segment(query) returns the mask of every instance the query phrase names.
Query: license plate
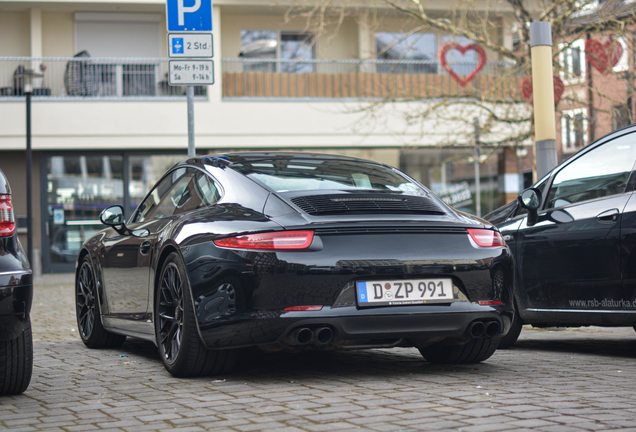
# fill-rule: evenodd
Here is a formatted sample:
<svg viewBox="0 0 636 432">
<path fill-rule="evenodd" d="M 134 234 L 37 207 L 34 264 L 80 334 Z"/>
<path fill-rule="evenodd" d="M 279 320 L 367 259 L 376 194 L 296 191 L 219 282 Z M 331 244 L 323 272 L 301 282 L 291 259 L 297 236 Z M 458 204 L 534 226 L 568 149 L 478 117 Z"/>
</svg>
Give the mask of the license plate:
<svg viewBox="0 0 636 432">
<path fill-rule="evenodd" d="M 429 303 L 446 303 L 454 301 L 453 287 L 451 279 L 427 279 L 423 280 L 395 280 L 373 281 L 357 281 L 357 294 L 359 306 L 400 305 L 422 304 Z"/>
</svg>

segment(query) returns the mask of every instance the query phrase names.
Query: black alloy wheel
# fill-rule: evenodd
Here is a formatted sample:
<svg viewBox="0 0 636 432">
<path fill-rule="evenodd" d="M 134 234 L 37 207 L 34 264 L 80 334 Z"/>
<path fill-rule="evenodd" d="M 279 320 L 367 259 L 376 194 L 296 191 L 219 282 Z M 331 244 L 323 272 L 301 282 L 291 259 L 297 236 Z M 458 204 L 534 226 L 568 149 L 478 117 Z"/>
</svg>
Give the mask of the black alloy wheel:
<svg viewBox="0 0 636 432">
<path fill-rule="evenodd" d="M 83 339 L 87 339 L 91 336 L 93 329 L 95 313 L 95 284 L 91 266 L 85 259 L 78 276 L 76 295 L 77 316 L 78 328 Z"/>
<path fill-rule="evenodd" d="M 157 344 L 159 348 L 160 357 L 167 371 L 175 377 L 191 377 L 230 372 L 236 361 L 236 350 L 229 349 L 223 350 L 208 350 L 203 343 L 199 335 L 186 267 L 178 253 L 172 252 L 166 259 L 162 267 L 158 280 L 157 294 L 155 298 L 155 328 Z"/>
<path fill-rule="evenodd" d="M 100 306 L 97 291 L 96 279 L 90 258 L 87 255 L 83 260 L 79 271 L 76 278 L 76 313 L 79 332 L 82 340 L 87 347 L 92 348 L 111 348 L 121 346 L 124 342 L 127 336 L 111 333 L 104 329 L 101 320 Z"/>
<path fill-rule="evenodd" d="M 162 354 L 166 362 L 170 364 L 174 362 L 180 350 L 183 332 L 184 314 L 183 282 L 177 266 L 174 262 L 169 262 L 165 267 L 162 273 L 159 292 L 159 313 L 158 315 L 160 342 Z"/>
</svg>

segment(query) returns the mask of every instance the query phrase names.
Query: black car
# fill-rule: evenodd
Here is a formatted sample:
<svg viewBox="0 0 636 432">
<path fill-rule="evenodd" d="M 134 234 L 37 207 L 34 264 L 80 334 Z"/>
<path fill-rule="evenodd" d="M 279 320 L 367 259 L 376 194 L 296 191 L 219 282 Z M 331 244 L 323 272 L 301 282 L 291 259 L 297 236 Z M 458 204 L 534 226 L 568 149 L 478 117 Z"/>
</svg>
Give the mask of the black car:
<svg viewBox="0 0 636 432">
<path fill-rule="evenodd" d="M 91 348 L 120 346 L 129 335 L 155 342 L 167 371 L 176 376 L 193 376 L 230 371 L 240 347 L 257 346 L 267 351 L 289 350 L 416 346 L 428 361 L 443 363 L 472 363 L 488 359 L 496 349 L 500 336 L 507 332 L 513 316 L 512 297 L 513 265 L 511 255 L 497 229 L 482 220 L 454 211 L 424 187 L 392 167 L 373 162 L 337 156 L 285 153 L 237 153 L 190 159 L 176 165 L 162 177 L 125 224 L 121 206 L 110 207 L 101 214 L 102 222 L 110 226 L 85 242 L 78 257 L 76 287 L 78 325 L 83 342 Z"/>
<path fill-rule="evenodd" d="M 27 388 L 31 379 L 33 363 L 33 350 L 30 314 L 33 293 L 32 274 L 27 258 L 18 239 L 16 231 L 16 225 L 11 198 L 11 191 L 5 175 L 0 170 L 0 395 L 9 395 L 23 393 Z"/>
<path fill-rule="evenodd" d="M 515 258 L 516 276 L 514 296 L 517 313 L 510 331 L 501 341 L 500 347 L 505 348 L 515 343 L 524 323 L 538 327 L 619 326 L 636 326 L 636 200 L 633 196 L 636 186 L 636 127 L 631 126 L 608 135 L 583 149 L 553 170 L 533 187 L 521 193 L 517 200 L 484 217 L 499 227 Z"/>
</svg>

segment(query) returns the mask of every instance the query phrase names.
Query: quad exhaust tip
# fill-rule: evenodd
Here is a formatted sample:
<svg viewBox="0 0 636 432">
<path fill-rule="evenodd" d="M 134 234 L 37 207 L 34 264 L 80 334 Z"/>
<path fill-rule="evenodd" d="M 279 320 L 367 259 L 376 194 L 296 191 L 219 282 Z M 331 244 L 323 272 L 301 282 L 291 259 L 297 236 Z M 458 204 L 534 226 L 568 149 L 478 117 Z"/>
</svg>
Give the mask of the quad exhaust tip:
<svg viewBox="0 0 636 432">
<path fill-rule="evenodd" d="M 327 344 L 331 342 L 333 338 L 333 332 L 331 328 L 327 327 L 320 327 L 322 328 L 318 328 L 315 332 L 316 342 L 321 345 L 323 345 Z"/>
<path fill-rule="evenodd" d="M 501 330 L 501 326 L 499 322 L 494 320 L 492 321 L 483 322 L 481 321 L 475 321 L 470 324 L 468 328 L 468 333 L 471 337 L 476 338 L 480 338 L 485 336 L 489 338 L 495 337 L 500 334 Z"/>
<path fill-rule="evenodd" d="M 316 345 L 326 345 L 332 342 L 334 338 L 334 332 L 331 327 L 323 326 L 314 329 L 307 327 L 300 327 L 295 329 L 285 338 L 285 342 L 291 345 L 306 345 L 313 343 Z"/>
<path fill-rule="evenodd" d="M 491 338 L 497 336 L 501 331 L 501 327 L 498 321 L 492 321 L 486 324 L 486 335 Z"/>
<path fill-rule="evenodd" d="M 313 339 L 313 331 L 308 328 L 304 327 L 302 328 L 297 328 L 290 334 L 288 338 L 288 342 L 294 345 L 306 345 L 310 343 Z"/>
<path fill-rule="evenodd" d="M 475 338 L 479 338 L 483 336 L 486 332 L 486 326 L 483 322 L 479 321 L 474 321 L 476 322 L 471 323 L 469 327 L 469 333 L 471 337 Z"/>
</svg>

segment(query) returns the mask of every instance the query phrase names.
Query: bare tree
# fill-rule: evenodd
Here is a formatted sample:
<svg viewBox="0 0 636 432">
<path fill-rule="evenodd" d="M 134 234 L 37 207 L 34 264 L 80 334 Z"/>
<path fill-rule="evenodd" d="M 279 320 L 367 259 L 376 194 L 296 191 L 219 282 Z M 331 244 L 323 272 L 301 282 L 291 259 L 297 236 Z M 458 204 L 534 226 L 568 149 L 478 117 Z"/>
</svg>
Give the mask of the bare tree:
<svg viewBox="0 0 636 432">
<path fill-rule="evenodd" d="M 432 10 L 424 0 L 292 0 L 287 5 L 287 18 L 304 18 L 305 29 L 319 37 L 332 38 L 346 19 L 356 19 L 372 28 L 388 16 L 402 19 L 405 37 L 433 30 L 473 42 L 488 50 L 498 61 L 463 87 L 455 84 L 446 76 L 441 80 L 422 74 L 406 77 L 399 73 L 379 79 L 375 86 L 366 86 L 360 95 L 366 98 L 359 110 L 372 117 L 381 115 L 389 104 L 397 110 L 404 106 L 403 115 L 409 125 L 420 125 L 422 134 L 430 130 L 431 124 L 454 124 L 438 144 L 472 143 L 474 117 L 479 118 L 481 126 L 480 143 L 493 146 L 529 143 L 533 134 L 531 104 L 522 97 L 521 86 L 524 78 L 531 75 L 529 22 L 537 20 L 551 22 L 554 42 L 554 73 L 567 84 L 558 108 L 585 107 L 589 111 L 590 138 L 594 138 L 594 121 L 600 113 L 612 114 L 612 110 L 627 103 L 625 94 L 630 95 L 635 91 L 633 74 L 614 71 L 610 64 L 605 70 L 605 76 L 613 76 L 617 83 L 624 82 L 626 92 L 606 92 L 594 82 L 590 61 L 609 62 L 612 56 L 601 51 L 586 58 L 587 68 L 572 67 L 571 63 L 581 52 L 580 40 L 596 39 L 607 50 L 612 49 L 610 41 L 617 38 L 625 49 L 633 52 L 633 38 L 630 33 L 635 30 L 635 8 L 630 0 L 477 0 L 456 0 L 446 11 Z M 512 30 L 512 41 L 506 44 L 501 35 Z M 631 123 L 635 122 L 631 105 L 627 111 Z M 380 55 L 391 47 L 384 47 Z"/>
</svg>

